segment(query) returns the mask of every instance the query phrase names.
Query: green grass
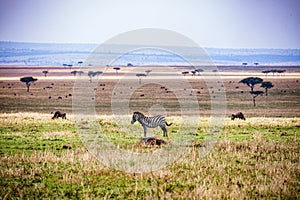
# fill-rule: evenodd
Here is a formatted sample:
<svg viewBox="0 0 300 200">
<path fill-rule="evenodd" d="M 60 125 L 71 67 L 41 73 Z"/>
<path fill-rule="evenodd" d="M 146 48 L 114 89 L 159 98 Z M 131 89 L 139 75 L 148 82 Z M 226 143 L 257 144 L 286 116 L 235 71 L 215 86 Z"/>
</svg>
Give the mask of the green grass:
<svg viewBox="0 0 300 200">
<path fill-rule="evenodd" d="M 226 93 L 227 117 L 218 140 L 212 150 L 204 158 L 202 150 L 207 147 L 205 140 L 209 133 L 209 121 L 211 101 L 205 82 L 199 77 L 188 79 L 193 88 L 191 93 L 198 98 L 201 119 L 198 127 L 186 127 L 180 132 L 180 106 L 174 93 L 168 93 L 155 83 L 138 88 L 130 97 L 129 112 L 140 111 L 146 114 L 152 106 L 158 104 L 166 110 L 168 122 L 174 123 L 168 128 L 169 138 L 163 138 L 161 129 L 148 130 L 150 135 L 165 139 L 170 144 L 179 134 L 187 134 L 186 139 L 191 129 L 197 130 L 193 143 L 185 154 L 173 164 L 159 171 L 148 173 L 127 173 L 106 167 L 91 154 L 80 139 L 80 134 L 72 115 L 72 96 L 74 80 L 55 80 L 50 76 L 38 81 L 30 87 L 29 94 L 24 84 L 17 80 L 0 82 L 0 199 L 106 199 L 110 198 L 121 199 L 299 199 L 300 177 L 299 157 L 300 149 L 299 88 L 298 79 L 279 77 L 271 80 L 275 87 L 269 90 L 269 96 L 257 96 L 257 107 L 253 107 L 251 95 L 247 86 L 238 83 L 238 79 L 230 80 L 225 78 L 223 82 Z M 95 110 L 100 115 L 92 132 L 101 129 L 109 141 L 123 149 L 139 152 L 153 152 L 167 146 L 155 147 L 140 145 L 140 141 L 143 136 L 143 128 L 138 124 L 120 127 L 112 119 L 111 100 L 117 81 L 104 79 L 105 87 L 97 85 L 95 96 Z M 51 112 L 58 110 L 66 112 L 68 120 L 51 120 Z M 248 119 L 231 121 L 228 116 L 237 111 L 242 111 Z M 184 92 L 183 88 L 178 85 L 176 92 Z M 84 128 L 86 124 L 81 124 L 78 128 Z M 285 131 L 288 136 L 280 136 Z M 120 105 L 126 101 L 120 99 Z M 66 145 L 72 149 L 62 148 Z M 54 88 L 45 88 L 50 85 Z"/>
<path fill-rule="evenodd" d="M 24 114 L 20 113 L 18 114 L 12 115 L 8 118 L 7 115 L 1 115 L 0 143 L 1 149 L 1 153 L 6 153 L 13 154 L 17 152 L 21 153 L 23 152 L 28 153 L 33 152 L 37 150 L 61 150 L 64 144 L 70 144 L 68 145 L 81 143 L 75 136 L 76 130 L 74 124 L 74 122 L 65 120 L 66 121 L 54 120 L 37 119 L 34 117 L 27 117 L 31 114 Z M 22 115 L 26 115 L 23 118 Z M 61 137 L 61 135 L 64 136 L 66 137 Z"/>
<path fill-rule="evenodd" d="M 169 198 L 178 199 L 235 199 L 272 198 L 295 199 L 299 198 L 300 176 L 299 160 L 300 142 L 300 118 L 250 118 L 245 121 L 238 120 L 234 121 L 227 119 L 219 139 L 211 152 L 203 158 L 200 155 L 204 137 L 209 125 L 208 117 L 200 119 L 201 127 L 198 128 L 198 134 L 195 138 L 195 147 L 191 146 L 188 152 L 172 165 L 159 171 L 148 173 L 128 173 L 105 167 L 90 154 L 79 139 L 75 124 L 71 117 L 67 120 L 53 120 L 47 114 L 29 113 L 20 113 L 16 114 L 1 114 L 0 131 L 0 199 L 13 199 L 20 198 L 24 199 L 43 198 L 50 199 L 59 198 L 72 199 L 76 198 L 85 199 L 91 198 L 142 199 L 165 199 Z M 110 118 L 100 117 L 98 122 L 110 140 L 124 148 L 129 148 L 132 144 L 137 148 L 152 150 L 158 147 L 136 146 L 142 136 L 142 127 L 137 127 L 141 134 L 136 136 L 125 135 Z M 178 129 L 179 122 L 175 116 L 168 119 L 174 123 L 169 130 L 171 137 L 165 140 L 169 141 Z M 62 149 L 64 144 L 69 144 L 73 149 Z M 157 137 L 162 138 L 162 132 L 157 128 Z M 287 132 L 287 136 L 281 136 L 281 132 Z"/>
</svg>

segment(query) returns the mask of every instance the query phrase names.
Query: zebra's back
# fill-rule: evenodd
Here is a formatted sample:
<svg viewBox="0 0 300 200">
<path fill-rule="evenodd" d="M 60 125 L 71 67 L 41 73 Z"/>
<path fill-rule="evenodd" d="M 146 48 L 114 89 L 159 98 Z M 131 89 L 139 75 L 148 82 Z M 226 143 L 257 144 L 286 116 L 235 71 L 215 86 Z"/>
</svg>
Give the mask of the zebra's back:
<svg viewBox="0 0 300 200">
<path fill-rule="evenodd" d="M 166 121 L 165 117 L 161 115 L 156 115 L 158 116 L 149 117 L 145 117 L 143 121 L 146 126 L 150 128 L 154 128 L 158 126 L 164 126 L 162 127 L 166 126 Z"/>
</svg>

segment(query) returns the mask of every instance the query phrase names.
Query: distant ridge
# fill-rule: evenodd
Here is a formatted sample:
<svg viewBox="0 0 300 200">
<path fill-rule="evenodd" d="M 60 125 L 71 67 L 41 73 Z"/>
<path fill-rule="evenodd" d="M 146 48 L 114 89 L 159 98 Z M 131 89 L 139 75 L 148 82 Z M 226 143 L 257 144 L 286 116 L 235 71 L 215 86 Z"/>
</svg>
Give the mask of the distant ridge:
<svg viewBox="0 0 300 200">
<path fill-rule="evenodd" d="M 98 44 L 84 44 L 62 43 L 34 43 L 20 42 L 0 41 L 0 65 L 18 65 L 25 66 L 29 65 L 44 66 L 59 66 L 65 64 L 69 64 L 76 65 L 78 61 L 85 61 L 90 54 L 97 48 Z M 214 64 L 227 66 L 234 65 L 257 65 L 300 66 L 300 49 L 247 49 L 203 48 L 207 53 Z M 116 65 L 125 65 L 128 63 L 132 63 L 138 65 L 154 64 L 163 65 L 184 65 L 182 59 L 177 56 L 160 52 L 153 49 L 153 50 L 141 51 L 129 54 L 119 61 Z M 101 52 L 103 56 L 110 54 L 114 54 L 117 56 L 119 52 L 118 49 L 121 49 L 123 45 L 113 45 L 108 47 L 109 51 L 105 52 Z M 175 47 L 185 51 L 188 56 L 194 56 L 194 49 L 190 47 Z"/>
</svg>

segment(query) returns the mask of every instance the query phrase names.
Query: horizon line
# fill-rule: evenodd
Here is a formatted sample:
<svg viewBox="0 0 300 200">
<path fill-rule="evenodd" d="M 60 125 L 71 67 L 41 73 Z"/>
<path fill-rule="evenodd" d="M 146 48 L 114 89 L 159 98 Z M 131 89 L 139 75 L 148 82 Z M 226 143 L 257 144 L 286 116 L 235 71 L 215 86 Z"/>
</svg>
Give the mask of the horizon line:
<svg viewBox="0 0 300 200">
<path fill-rule="evenodd" d="M 18 41 L 4 40 L 0 40 L 0 43 L 19 43 L 38 44 L 55 44 L 74 45 L 101 45 L 101 43 L 82 42 L 59 42 L 41 41 Z M 233 50 L 242 49 L 246 49 L 265 50 L 300 50 L 300 46 L 299 48 L 294 48 L 270 47 L 210 47 L 206 46 L 202 47 L 200 46 L 201 48 L 210 49 L 235 49 Z M 120 45 L 120 46 L 125 45 L 130 45 L 134 46 L 134 44 L 112 44 L 114 43 L 108 45 Z M 193 48 L 194 47 L 188 46 L 176 46 L 179 47 L 189 47 Z M 140 46 L 142 45 L 137 45 Z M 169 45 L 164 45 L 167 46 Z M 109 44 L 105 44 L 107 45 Z"/>
</svg>

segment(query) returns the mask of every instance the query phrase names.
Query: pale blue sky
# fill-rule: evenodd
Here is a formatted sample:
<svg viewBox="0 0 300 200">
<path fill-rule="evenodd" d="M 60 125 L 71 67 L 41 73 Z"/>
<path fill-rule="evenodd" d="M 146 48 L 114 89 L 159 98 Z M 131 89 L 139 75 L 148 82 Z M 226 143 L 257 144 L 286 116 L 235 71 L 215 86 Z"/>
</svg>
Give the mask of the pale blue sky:
<svg viewBox="0 0 300 200">
<path fill-rule="evenodd" d="M 0 40 L 9 41 L 42 42 L 73 43 L 101 43 L 120 33 L 141 28 L 157 28 L 173 30 L 186 36 L 193 40 L 203 47 L 232 48 L 300 48 L 300 0 L 294 0 L 26 0 L 0 0 Z"/>
</svg>

